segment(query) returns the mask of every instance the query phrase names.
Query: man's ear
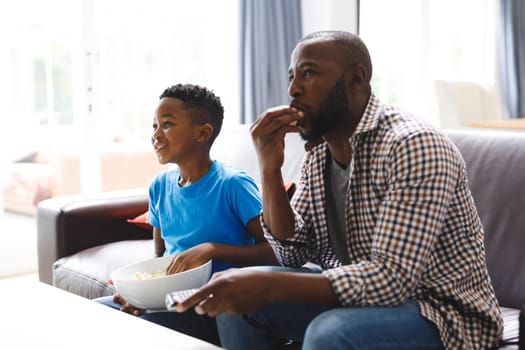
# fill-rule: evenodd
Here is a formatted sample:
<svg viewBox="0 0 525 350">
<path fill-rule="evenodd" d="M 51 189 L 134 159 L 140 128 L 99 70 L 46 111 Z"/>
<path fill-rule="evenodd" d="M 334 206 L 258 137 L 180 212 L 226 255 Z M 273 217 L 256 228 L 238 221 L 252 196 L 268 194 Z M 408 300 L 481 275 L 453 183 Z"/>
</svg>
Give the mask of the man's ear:
<svg viewBox="0 0 525 350">
<path fill-rule="evenodd" d="M 347 70 L 346 74 L 347 76 L 346 82 L 351 86 L 362 86 L 367 83 L 367 72 L 366 68 L 362 65 L 358 64 L 353 67 Z"/>
<path fill-rule="evenodd" d="M 213 133 L 213 126 L 209 123 L 205 123 L 200 125 L 199 132 L 197 137 L 197 141 L 200 142 L 204 142 L 208 141 L 211 137 Z"/>
</svg>

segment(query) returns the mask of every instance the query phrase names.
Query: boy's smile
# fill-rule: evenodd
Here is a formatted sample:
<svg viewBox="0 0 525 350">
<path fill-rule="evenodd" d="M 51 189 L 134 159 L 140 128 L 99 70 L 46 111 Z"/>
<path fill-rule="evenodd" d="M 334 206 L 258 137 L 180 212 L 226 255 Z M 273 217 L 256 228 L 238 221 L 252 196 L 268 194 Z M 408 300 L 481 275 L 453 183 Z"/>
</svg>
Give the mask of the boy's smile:
<svg viewBox="0 0 525 350">
<path fill-rule="evenodd" d="M 165 97 L 160 100 L 153 122 L 153 132 L 151 140 L 154 149 L 161 164 L 172 163 L 179 163 L 191 158 L 197 143 L 195 136 L 198 131 L 198 124 L 194 123 L 188 111 L 181 100 L 175 98 Z"/>
</svg>

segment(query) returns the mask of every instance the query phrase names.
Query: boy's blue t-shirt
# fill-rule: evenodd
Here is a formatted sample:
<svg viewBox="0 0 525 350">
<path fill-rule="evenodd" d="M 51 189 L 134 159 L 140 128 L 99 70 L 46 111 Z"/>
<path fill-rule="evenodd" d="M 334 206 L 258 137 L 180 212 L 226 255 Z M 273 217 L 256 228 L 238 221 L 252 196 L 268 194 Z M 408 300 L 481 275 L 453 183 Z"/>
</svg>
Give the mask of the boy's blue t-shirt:
<svg viewBox="0 0 525 350">
<path fill-rule="evenodd" d="M 187 187 L 179 187 L 178 182 L 180 174 L 178 169 L 165 172 L 156 176 L 149 188 L 149 208 L 148 221 L 152 226 L 160 229 L 166 248 L 164 255 L 171 255 L 184 251 L 201 243 L 208 242 L 219 243 L 238 246 L 254 244 L 254 239 L 246 228 L 247 223 L 261 212 L 262 206 L 260 193 L 253 179 L 244 172 L 214 161 L 206 175 L 193 184 Z M 213 261 L 212 272 L 221 271 L 234 265 L 218 261 Z"/>
</svg>

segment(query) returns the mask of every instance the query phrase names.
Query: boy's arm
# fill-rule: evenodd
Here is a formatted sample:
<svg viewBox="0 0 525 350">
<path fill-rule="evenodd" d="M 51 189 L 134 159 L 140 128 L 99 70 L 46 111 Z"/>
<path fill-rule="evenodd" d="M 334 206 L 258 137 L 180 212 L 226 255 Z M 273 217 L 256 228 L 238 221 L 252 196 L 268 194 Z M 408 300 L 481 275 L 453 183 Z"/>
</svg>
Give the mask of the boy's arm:
<svg viewBox="0 0 525 350">
<path fill-rule="evenodd" d="M 202 243 L 177 255 L 168 268 L 168 274 L 178 273 L 203 264 L 209 260 L 214 259 L 233 264 L 242 266 L 265 265 L 278 265 L 278 262 L 271 247 L 265 239 L 263 233 L 260 223 L 259 215 L 250 220 L 247 225 L 247 229 L 255 239 L 255 244 L 247 246 L 238 246 L 215 243 Z"/>
<path fill-rule="evenodd" d="M 255 240 L 255 244 L 250 246 L 238 246 L 218 245 L 216 248 L 216 259 L 227 262 L 244 266 L 257 265 L 278 265 L 278 262 L 271 247 L 264 237 L 264 234 L 260 222 L 260 216 L 258 215 L 250 220 L 247 224 L 247 229 L 254 238 Z"/>
<path fill-rule="evenodd" d="M 165 249 L 165 245 L 161 235 L 161 230 L 159 229 L 154 227 L 153 230 L 154 245 L 155 253 L 156 256 L 159 257 L 163 256 Z"/>
</svg>

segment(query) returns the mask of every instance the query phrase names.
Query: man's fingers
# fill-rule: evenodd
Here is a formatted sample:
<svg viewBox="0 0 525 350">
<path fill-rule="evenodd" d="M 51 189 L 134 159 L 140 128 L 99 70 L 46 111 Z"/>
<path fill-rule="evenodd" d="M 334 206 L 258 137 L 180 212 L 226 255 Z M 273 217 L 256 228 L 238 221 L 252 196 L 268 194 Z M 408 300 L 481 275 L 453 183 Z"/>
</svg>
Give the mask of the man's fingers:
<svg viewBox="0 0 525 350">
<path fill-rule="evenodd" d="M 176 311 L 179 312 L 183 312 L 187 310 L 193 306 L 199 305 L 207 299 L 213 297 L 213 293 L 210 292 L 208 287 L 198 291 L 189 297 L 185 300 L 184 300 L 176 306 Z"/>
<path fill-rule="evenodd" d="M 288 114 L 297 112 L 296 108 L 285 105 L 280 105 L 282 106 L 278 106 L 270 108 L 263 112 L 261 116 L 263 120 L 267 123 L 271 122 L 271 120 L 285 114 Z"/>
<path fill-rule="evenodd" d="M 208 297 L 195 306 L 195 310 L 197 314 L 202 315 L 206 314 L 211 317 L 213 317 L 217 316 L 220 312 L 216 308 L 214 305 L 216 305 L 216 299 L 214 295 L 210 294 Z"/>
<path fill-rule="evenodd" d="M 195 306 L 195 312 L 200 315 L 204 315 L 205 314 L 211 317 L 215 317 L 220 314 L 233 315 L 238 315 L 243 313 L 237 311 L 232 300 L 212 294 Z"/>
<path fill-rule="evenodd" d="M 291 110 L 296 108 L 291 107 L 288 105 L 281 105 L 277 106 L 271 107 L 266 110 L 266 112 L 271 112 L 271 113 L 280 111 L 285 110 Z"/>
<path fill-rule="evenodd" d="M 210 279 L 210 281 L 212 281 L 219 278 L 223 275 L 228 271 L 231 269 L 227 269 L 225 270 L 213 273 Z"/>
<path fill-rule="evenodd" d="M 292 119 L 297 118 L 297 115 L 302 114 L 302 111 L 298 111 L 295 107 L 283 106 L 277 106 L 279 107 L 274 107 L 267 110 L 260 116 L 255 124 L 262 126 L 267 126 L 278 127 L 282 125 L 286 124 L 292 121 Z"/>
<path fill-rule="evenodd" d="M 270 125 L 275 127 L 278 128 L 285 126 L 293 126 L 297 125 L 298 121 L 302 119 L 304 115 L 305 114 L 301 111 L 297 111 L 297 110 L 291 113 L 287 113 L 276 116 L 273 117 Z"/>
</svg>

